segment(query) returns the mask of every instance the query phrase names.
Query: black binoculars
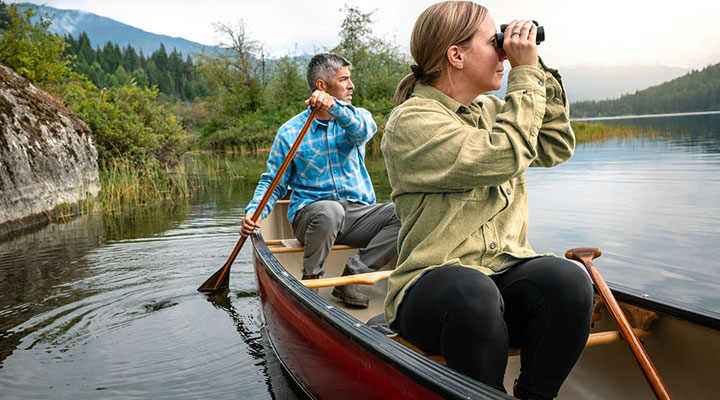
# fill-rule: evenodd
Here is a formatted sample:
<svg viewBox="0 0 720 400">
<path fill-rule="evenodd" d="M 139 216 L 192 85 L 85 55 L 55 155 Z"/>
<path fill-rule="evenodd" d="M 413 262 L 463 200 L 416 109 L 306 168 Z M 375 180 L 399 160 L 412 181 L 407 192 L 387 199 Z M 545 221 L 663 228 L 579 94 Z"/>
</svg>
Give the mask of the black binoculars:
<svg viewBox="0 0 720 400">
<path fill-rule="evenodd" d="M 503 49 L 504 33 L 508 25 L 503 23 L 500 27 L 500 33 L 496 33 L 496 47 L 499 49 Z M 533 20 L 533 24 L 537 27 L 536 42 L 538 45 L 545 40 L 545 34 L 543 26 L 539 26 L 538 22 Z"/>
</svg>

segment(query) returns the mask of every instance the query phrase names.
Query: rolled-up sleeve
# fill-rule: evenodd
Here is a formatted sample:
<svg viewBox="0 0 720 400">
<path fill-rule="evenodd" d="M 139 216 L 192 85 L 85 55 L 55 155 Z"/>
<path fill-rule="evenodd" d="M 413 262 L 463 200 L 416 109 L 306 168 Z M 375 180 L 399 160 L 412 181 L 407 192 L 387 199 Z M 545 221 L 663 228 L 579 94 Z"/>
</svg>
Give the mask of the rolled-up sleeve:
<svg viewBox="0 0 720 400">
<path fill-rule="evenodd" d="M 371 114 L 367 110 L 360 108 L 355 108 L 350 104 L 336 99 L 334 107 L 328 111 L 328 112 L 345 131 L 348 139 L 358 146 L 366 144 L 373 136 L 377 130 L 377 126 L 373 119 Z"/>
<path fill-rule="evenodd" d="M 545 75 L 546 103 L 542 123 L 538 136 L 537 157 L 531 165 L 533 167 L 551 167 L 567 160 L 572 157 L 576 143 L 575 136 L 570 124 L 569 109 L 566 92 L 560 75 L 557 70 L 549 68 L 541 62 Z"/>
</svg>

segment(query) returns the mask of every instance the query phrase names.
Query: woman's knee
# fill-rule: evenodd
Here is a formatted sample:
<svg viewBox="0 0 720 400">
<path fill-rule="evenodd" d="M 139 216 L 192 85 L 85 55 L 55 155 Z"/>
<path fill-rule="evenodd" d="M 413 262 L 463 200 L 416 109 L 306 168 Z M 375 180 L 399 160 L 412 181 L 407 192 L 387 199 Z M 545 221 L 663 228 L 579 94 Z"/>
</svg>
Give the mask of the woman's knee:
<svg viewBox="0 0 720 400">
<path fill-rule="evenodd" d="M 575 310 L 583 315 L 590 312 L 593 300 L 593 289 L 592 282 L 590 278 L 583 268 L 568 260 L 558 259 L 560 261 L 553 270 L 554 274 L 553 290 L 556 300 L 562 302 L 566 310 Z"/>
<path fill-rule="evenodd" d="M 464 267 L 447 267 L 459 269 L 455 275 L 452 286 L 446 290 L 443 296 L 448 299 L 445 309 L 445 319 L 466 326 L 467 329 L 487 332 L 492 330 L 493 322 L 499 323 L 503 322 L 504 304 L 501 294 L 494 282 L 481 272 Z"/>
</svg>

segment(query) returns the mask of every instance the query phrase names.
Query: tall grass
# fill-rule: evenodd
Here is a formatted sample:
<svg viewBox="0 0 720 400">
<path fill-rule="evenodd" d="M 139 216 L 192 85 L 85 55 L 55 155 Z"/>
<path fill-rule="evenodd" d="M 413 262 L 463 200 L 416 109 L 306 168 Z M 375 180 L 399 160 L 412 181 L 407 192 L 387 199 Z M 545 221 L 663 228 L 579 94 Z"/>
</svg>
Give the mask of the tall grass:
<svg viewBox="0 0 720 400">
<path fill-rule="evenodd" d="M 648 134 L 655 135 L 657 132 L 630 126 L 613 125 L 609 125 L 598 123 L 572 122 L 571 125 L 574 131 L 577 143 L 582 143 L 606 140 L 610 138 L 619 138 L 636 136 L 640 134 Z"/>
<path fill-rule="evenodd" d="M 111 159 L 102 165 L 99 172 L 101 189 L 99 196 L 88 201 L 89 208 L 106 212 L 120 212 L 129 207 L 139 207 L 159 202 L 170 205 L 188 198 L 193 190 L 192 183 L 187 177 L 187 171 L 183 162 L 173 166 L 163 165 L 153 159 L 141 164 L 119 159 Z"/>
<path fill-rule="evenodd" d="M 226 179 L 243 179 L 249 176 L 259 175 L 257 171 L 263 170 L 265 158 L 254 156 L 238 156 L 233 159 L 229 156 L 215 153 L 211 154 L 187 153 L 180 162 L 172 165 L 163 164 L 153 159 L 140 164 L 122 159 L 111 159 L 102 165 L 99 172 L 101 191 L 97 197 L 86 199 L 82 212 L 99 211 L 110 213 L 123 213 L 135 208 L 156 206 L 171 207 L 188 203 L 194 194 L 215 181 Z"/>
</svg>

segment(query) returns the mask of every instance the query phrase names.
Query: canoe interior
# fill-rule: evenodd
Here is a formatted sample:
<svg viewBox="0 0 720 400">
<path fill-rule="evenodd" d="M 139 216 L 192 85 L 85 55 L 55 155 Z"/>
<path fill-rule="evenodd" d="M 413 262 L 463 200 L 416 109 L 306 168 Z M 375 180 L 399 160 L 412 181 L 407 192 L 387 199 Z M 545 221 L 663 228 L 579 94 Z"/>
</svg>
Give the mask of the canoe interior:
<svg viewBox="0 0 720 400">
<path fill-rule="evenodd" d="M 660 312 L 648 329 L 651 333 L 643 342 L 650 357 L 675 399 L 715 399 L 720 390 L 720 332 L 717 325 L 709 327 Z M 622 341 L 587 348 L 560 391 L 559 399 L 653 399 L 654 395 L 626 342 Z M 320 288 L 319 295 L 334 306 L 345 311 L 362 323 L 383 312 L 383 303 L 387 288 L 386 280 L 372 285 L 362 285 L 360 290 L 370 298 L 370 306 L 366 309 L 349 308 L 331 295 L 332 288 Z M 275 207 L 274 211 L 262 224 L 261 234 L 265 240 L 295 238 L 286 217 L 287 201 L 281 201 Z M 355 254 L 357 250 L 338 250 L 331 253 L 326 262 L 325 277 L 340 276 L 347 260 Z M 302 252 L 273 254 L 292 276 L 300 280 L 302 273 Z M 594 322 L 592 332 L 611 331 L 618 329 L 605 307 L 599 307 L 600 319 Z M 505 376 L 505 387 L 510 391 L 520 369 L 520 356 L 512 356 L 509 360 Z M 635 326 L 632 315 L 626 310 L 630 322 Z M 390 269 L 396 260 L 392 260 L 384 269 Z M 602 270 L 602 258 L 595 263 Z"/>
</svg>

